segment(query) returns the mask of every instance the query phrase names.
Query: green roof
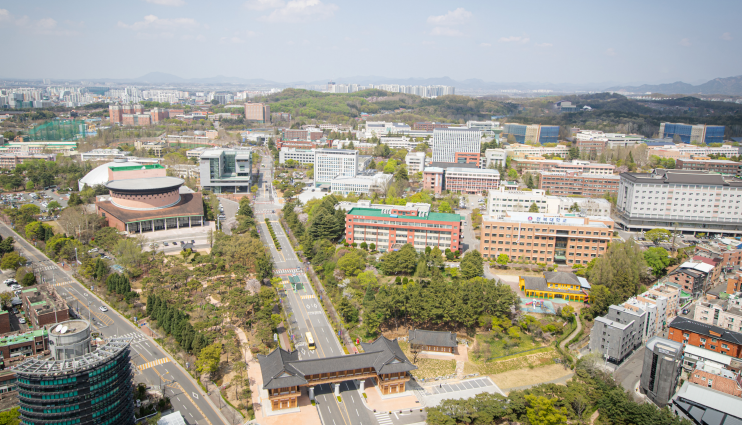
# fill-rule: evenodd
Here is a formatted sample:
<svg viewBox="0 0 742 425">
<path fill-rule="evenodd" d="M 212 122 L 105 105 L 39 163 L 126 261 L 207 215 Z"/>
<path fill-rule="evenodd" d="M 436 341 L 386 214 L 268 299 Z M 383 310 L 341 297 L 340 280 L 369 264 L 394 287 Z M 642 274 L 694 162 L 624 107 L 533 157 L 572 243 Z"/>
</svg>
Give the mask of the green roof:
<svg viewBox="0 0 742 425">
<path fill-rule="evenodd" d="M 166 168 L 159 164 L 151 164 L 149 165 L 145 165 L 123 166 L 112 166 L 108 167 L 115 172 L 122 171 L 127 171 L 147 169 L 162 169 Z"/>
<path fill-rule="evenodd" d="M 348 215 L 379 217 L 389 218 L 399 218 L 408 220 L 429 221 L 460 222 L 462 219 L 461 215 L 446 213 L 429 213 L 427 217 L 396 215 L 393 217 L 389 214 L 382 213 L 381 210 L 369 208 L 352 208 L 348 213 Z"/>
<path fill-rule="evenodd" d="M 42 301 L 44 300 L 37 302 L 31 304 L 31 306 L 35 306 L 42 305 L 46 304 L 46 301 Z"/>
<path fill-rule="evenodd" d="M 4 346 L 21 343 L 33 341 L 35 337 L 47 335 L 47 329 L 39 329 L 33 331 L 27 332 L 23 334 L 17 335 L 11 335 L 3 337 L 0 337 L 0 346 Z"/>
<path fill-rule="evenodd" d="M 38 289 L 34 287 L 35 288 L 31 288 L 23 289 L 22 291 L 23 293 L 28 292 L 35 291 Z"/>
</svg>

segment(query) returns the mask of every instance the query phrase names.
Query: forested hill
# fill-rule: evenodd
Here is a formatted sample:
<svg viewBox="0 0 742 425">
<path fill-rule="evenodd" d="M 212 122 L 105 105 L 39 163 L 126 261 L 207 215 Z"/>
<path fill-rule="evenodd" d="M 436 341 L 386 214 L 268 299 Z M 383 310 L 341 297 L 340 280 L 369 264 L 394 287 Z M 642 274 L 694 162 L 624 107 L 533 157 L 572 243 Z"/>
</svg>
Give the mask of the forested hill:
<svg viewBox="0 0 742 425">
<path fill-rule="evenodd" d="M 365 113 L 377 115 L 374 119 L 404 122 L 411 125 L 416 121 L 460 122 L 489 119 L 493 115 L 503 115 L 514 111 L 517 106 L 493 100 L 452 95 L 442 96 L 435 99 L 428 99 L 413 95 L 387 92 L 373 89 L 347 94 L 335 94 L 297 89 L 286 89 L 281 92 L 270 96 L 266 99 L 270 105 L 272 112 L 291 112 L 292 120 L 301 122 L 316 119 L 339 123 L 345 123 Z"/>
</svg>

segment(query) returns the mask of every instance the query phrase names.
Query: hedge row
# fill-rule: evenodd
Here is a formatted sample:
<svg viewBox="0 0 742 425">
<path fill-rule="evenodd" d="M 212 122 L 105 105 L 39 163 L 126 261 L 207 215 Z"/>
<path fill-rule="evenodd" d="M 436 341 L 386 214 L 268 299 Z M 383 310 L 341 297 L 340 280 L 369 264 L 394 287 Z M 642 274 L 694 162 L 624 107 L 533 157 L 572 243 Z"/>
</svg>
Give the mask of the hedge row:
<svg viewBox="0 0 742 425">
<path fill-rule="evenodd" d="M 269 232 L 275 245 L 277 250 L 279 251 L 281 250 L 281 246 L 279 241 L 276 235 L 272 225 L 268 218 L 264 218 Z"/>
</svg>

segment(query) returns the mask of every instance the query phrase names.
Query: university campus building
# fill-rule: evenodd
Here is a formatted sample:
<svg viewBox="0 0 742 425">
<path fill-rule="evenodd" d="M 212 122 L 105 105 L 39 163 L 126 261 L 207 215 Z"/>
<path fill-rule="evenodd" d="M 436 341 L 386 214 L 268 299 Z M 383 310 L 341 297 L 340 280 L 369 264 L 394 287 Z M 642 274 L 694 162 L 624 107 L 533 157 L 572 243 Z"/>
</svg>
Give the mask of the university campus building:
<svg viewBox="0 0 742 425">
<path fill-rule="evenodd" d="M 551 298 L 564 299 L 570 301 L 588 301 L 589 297 L 589 291 L 591 287 L 587 280 L 572 273 L 562 272 L 544 272 L 544 277 L 519 276 L 519 287 L 524 292 L 527 297 L 542 298 Z"/>
</svg>

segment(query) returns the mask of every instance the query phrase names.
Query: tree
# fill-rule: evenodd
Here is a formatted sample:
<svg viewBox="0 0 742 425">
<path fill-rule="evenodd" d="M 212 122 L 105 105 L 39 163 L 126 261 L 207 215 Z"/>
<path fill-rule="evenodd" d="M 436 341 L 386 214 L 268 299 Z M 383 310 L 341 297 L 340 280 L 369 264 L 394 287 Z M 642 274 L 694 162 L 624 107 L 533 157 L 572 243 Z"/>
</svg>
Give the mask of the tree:
<svg viewBox="0 0 742 425">
<path fill-rule="evenodd" d="M 47 208 L 47 209 L 51 215 L 56 215 L 57 212 L 62 209 L 62 205 L 58 202 L 56 201 L 52 201 L 48 203 Z"/>
<path fill-rule="evenodd" d="M 375 251 L 376 250 L 376 246 L 375 243 L 371 243 L 369 246 L 369 248 L 371 251 Z"/>
<path fill-rule="evenodd" d="M 400 181 L 400 180 L 404 181 L 408 181 L 409 179 L 408 173 L 406 169 L 404 167 L 400 167 L 395 173 L 394 178 L 395 176 L 395 181 Z"/>
<path fill-rule="evenodd" d="M 670 264 L 671 260 L 667 251 L 667 250 L 661 247 L 652 247 L 644 251 L 644 258 L 648 266 L 652 268 L 654 277 L 661 277 L 665 272 L 666 267 Z"/>
<path fill-rule="evenodd" d="M 26 191 L 32 192 L 35 188 L 34 184 L 30 179 L 26 184 L 25 189 L 26 187 Z"/>
<path fill-rule="evenodd" d="M 353 250 L 340 258 L 337 263 L 337 268 L 343 271 L 346 276 L 354 276 L 356 275 L 365 268 L 365 262 L 361 255 L 355 250 Z"/>
<path fill-rule="evenodd" d="M 571 147 L 569 150 L 568 158 L 571 162 L 571 160 L 579 159 L 580 155 L 580 152 L 578 147 Z"/>
<path fill-rule="evenodd" d="M 0 263 L 0 269 L 5 270 L 16 270 L 26 263 L 26 260 L 17 253 L 15 252 L 11 252 L 4 254 Z"/>
<path fill-rule="evenodd" d="M 511 169 L 508 170 L 507 174 L 508 178 L 514 181 L 517 181 L 518 179 L 518 174 L 516 170 L 511 168 Z"/>
<path fill-rule="evenodd" d="M 569 211 L 572 212 L 580 212 L 580 208 L 576 201 L 571 207 L 570 205 Z"/>
<path fill-rule="evenodd" d="M 222 351 L 221 344 L 216 342 L 202 349 L 196 361 L 196 369 L 201 373 L 207 373 L 211 374 L 218 371 L 219 367 L 221 352 Z"/>
<path fill-rule="evenodd" d="M 574 311 L 575 311 L 573 307 L 568 304 L 561 308 L 561 317 L 566 320 L 570 322 L 574 320 Z"/>
<path fill-rule="evenodd" d="M 504 268 L 505 267 L 506 267 L 509 262 L 509 258 L 508 255 L 504 254 L 499 254 L 496 261 L 500 267 Z"/>
<path fill-rule="evenodd" d="M 442 201 L 439 206 L 438 209 L 439 212 L 444 213 L 451 213 L 452 211 L 452 209 L 450 205 L 447 201 Z"/>
<path fill-rule="evenodd" d="M 536 396 L 528 393 L 525 398 L 528 403 L 527 414 L 528 421 L 532 424 L 547 425 L 559 425 L 567 423 L 567 412 L 565 408 L 557 408 L 554 405 L 557 400 L 541 396 Z"/>
<path fill-rule="evenodd" d="M 536 188 L 535 187 L 533 176 L 532 177 L 531 173 L 526 173 L 525 178 L 525 183 L 527 187 L 527 188 L 532 189 Z"/>
<path fill-rule="evenodd" d="M 358 274 L 357 277 L 359 284 L 368 288 L 377 285 L 378 281 L 375 275 L 372 271 L 365 271 Z"/>
<path fill-rule="evenodd" d="M 2 310 L 9 306 L 10 301 L 14 296 L 15 295 L 11 292 L 9 291 L 5 291 L 0 293 L 0 310 Z"/>
<path fill-rule="evenodd" d="M 479 276 L 483 276 L 484 272 L 483 267 L 483 261 L 481 255 L 478 250 L 473 250 L 466 253 L 464 257 L 461 261 L 460 266 L 461 273 L 463 278 L 468 280 Z"/>
<path fill-rule="evenodd" d="M 246 371 L 247 367 L 244 361 L 239 361 L 234 363 L 232 367 L 235 374 L 237 378 L 235 388 L 235 395 L 238 401 L 239 399 L 239 384 L 242 380 Z"/>
<path fill-rule="evenodd" d="M 528 212 L 533 213 L 537 213 L 539 212 L 539 208 L 535 202 L 533 202 L 530 206 Z"/>
<path fill-rule="evenodd" d="M 30 272 L 25 274 L 23 278 L 21 279 L 20 284 L 25 287 L 32 286 L 36 284 L 37 282 L 36 278 L 33 272 Z"/>
<path fill-rule="evenodd" d="M 85 202 L 81 199 L 78 193 L 72 193 L 69 198 L 68 202 L 68 206 L 74 206 L 81 205 Z"/>
<path fill-rule="evenodd" d="M 257 185 L 253 185 L 250 190 L 252 191 L 250 192 L 254 194 L 257 193 L 259 189 Z"/>
<path fill-rule="evenodd" d="M 358 320 L 358 310 L 349 302 L 347 298 L 343 297 L 338 305 L 338 313 L 342 316 L 344 323 L 356 323 Z"/>
<path fill-rule="evenodd" d="M 0 424 L 5 425 L 20 425 L 20 415 L 18 406 L 14 408 L 0 412 Z"/>
<path fill-rule="evenodd" d="M 652 241 L 655 245 L 659 245 L 663 241 L 668 241 L 671 236 L 671 232 L 665 229 L 660 228 L 656 228 L 645 232 L 644 236 L 648 240 Z"/>
</svg>

